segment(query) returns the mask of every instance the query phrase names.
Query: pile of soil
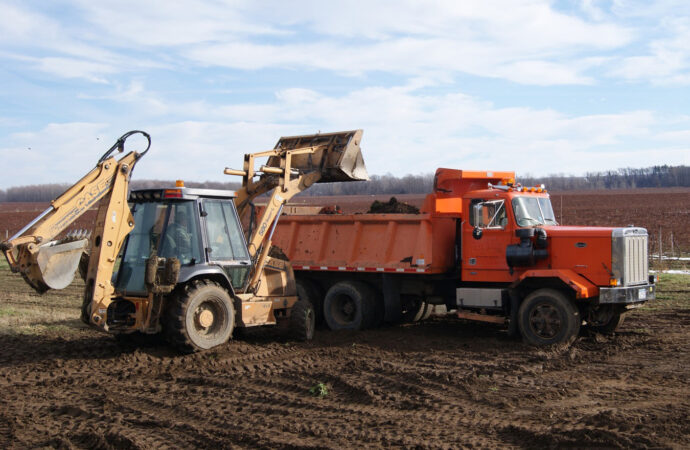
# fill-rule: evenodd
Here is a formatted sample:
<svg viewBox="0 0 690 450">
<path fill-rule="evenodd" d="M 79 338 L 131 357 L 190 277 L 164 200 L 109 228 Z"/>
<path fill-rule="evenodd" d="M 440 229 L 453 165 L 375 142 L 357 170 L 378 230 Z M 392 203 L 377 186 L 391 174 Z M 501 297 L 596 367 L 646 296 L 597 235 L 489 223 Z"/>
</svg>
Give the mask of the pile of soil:
<svg viewBox="0 0 690 450">
<path fill-rule="evenodd" d="M 367 213 L 371 214 L 380 213 L 411 214 L 419 214 L 420 212 L 419 208 L 404 202 L 399 202 L 395 197 L 391 197 L 388 202 L 383 202 L 376 200 L 372 203 Z"/>
</svg>

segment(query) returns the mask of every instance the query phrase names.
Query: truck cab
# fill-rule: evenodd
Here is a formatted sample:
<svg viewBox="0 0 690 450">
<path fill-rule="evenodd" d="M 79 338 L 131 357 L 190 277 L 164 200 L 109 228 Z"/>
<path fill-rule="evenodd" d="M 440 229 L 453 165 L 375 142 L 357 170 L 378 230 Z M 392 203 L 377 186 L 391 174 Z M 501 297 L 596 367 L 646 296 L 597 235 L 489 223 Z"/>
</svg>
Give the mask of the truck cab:
<svg viewBox="0 0 690 450">
<path fill-rule="evenodd" d="M 620 323 L 622 313 L 656 297 L 654 278 L 648 275 L 647 231 L 638 227 L 594 227 L 562 226 L 558 224 L 545 186 L 522 187 L 510 177 L 495 183 L 487 183 L 487 188 L 462 193 L 463 211 L 467 211 L 461 233 L 461 283 L 456 292 L 456 306 L 473 311 L 498 311 L 498 304 L 505 313 L 512 297 L 514 321 L 520 323 L 535 342 L 556 338 L 558 325 L 547 321 L 564 321 L 563 314 L 577 315 L 576 321 L 582 321 L 601 331 L 613 331 Z M 536 292 L 541 300 L 534 302 L 524 302 Z M 487 291 L 491 294 L 492 300 L 486 300 Z M 479 291 L 473 286 L 485 286 Z"/>
</svg>

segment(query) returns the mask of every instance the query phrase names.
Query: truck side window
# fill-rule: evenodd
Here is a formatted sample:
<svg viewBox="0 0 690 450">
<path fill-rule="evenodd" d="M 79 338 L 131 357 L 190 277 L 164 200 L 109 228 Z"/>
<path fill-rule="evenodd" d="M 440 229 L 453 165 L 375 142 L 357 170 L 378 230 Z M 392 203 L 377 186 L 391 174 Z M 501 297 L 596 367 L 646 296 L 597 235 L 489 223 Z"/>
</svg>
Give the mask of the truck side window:
<svg viewBox="0 0 690 450">
<path fill-rule="evenodd" d="M 472 200 L 471 205 L 470 224 L 475 227 L 494 229 L 504 229 L 508 220 L 504 200 L 494 200 L 490 201 Z"/>
</svg>

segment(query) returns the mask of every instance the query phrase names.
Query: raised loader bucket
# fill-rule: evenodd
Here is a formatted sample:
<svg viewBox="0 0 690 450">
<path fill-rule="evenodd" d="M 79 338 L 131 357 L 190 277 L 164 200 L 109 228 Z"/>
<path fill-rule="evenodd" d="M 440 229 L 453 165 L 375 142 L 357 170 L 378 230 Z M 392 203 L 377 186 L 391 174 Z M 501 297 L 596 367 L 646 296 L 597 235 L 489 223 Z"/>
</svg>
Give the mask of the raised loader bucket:
<svg viewBox="0 0 690 450">
<path fill-rule="evenodd" d="M 321 170 L 322 178 L 317 182 L 335 182 L 369 180 L 359 144 L 363 134 L 362 130 L 349 131 L 288 137 L 281 137 L 274 149 L 291 150 L 312 147 L 316 147 L 317 151 L 311 154 L 293 155 L 290 165 L 292 169 L 296 169 L 303 173 L 307 173 L 317 170 Z M 278 157 L 270 157 L 267 166 L 279 167 L 280 162 Z"/>
<path fill-rule="evenodd" d="M 77 270 L 80 261 L 81 255 L 88 243 L 88 238 L 59 244 L 58 241 L 52 241 L 41 246 L 36 256 L 36 264 L 38 268 L 41 281 L 47 286 L 52 289 L 62 289 L 68 286 L 72 281 Z"/>
</svg>

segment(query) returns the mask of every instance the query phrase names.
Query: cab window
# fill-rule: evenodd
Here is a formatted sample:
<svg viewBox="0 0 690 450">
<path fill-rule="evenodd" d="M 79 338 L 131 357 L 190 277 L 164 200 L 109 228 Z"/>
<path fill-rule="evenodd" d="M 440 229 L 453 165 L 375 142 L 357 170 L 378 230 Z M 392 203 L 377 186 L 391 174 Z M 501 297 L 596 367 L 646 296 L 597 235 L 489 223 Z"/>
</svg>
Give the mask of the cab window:
<svg viewBox="0 0 690 450">
<path fill-rule="evenodd" d="M 474 227 L 493 229 L 504 229 L 508 221 L 504 200 L 497 200 L 485 201 L 478 199 L 476 199 L 471 202 L 470 224 Z"/>
</svg>

